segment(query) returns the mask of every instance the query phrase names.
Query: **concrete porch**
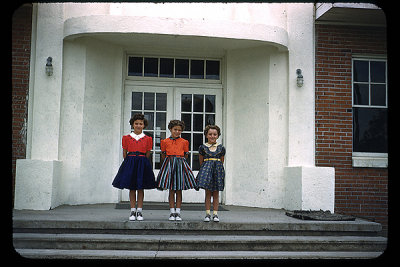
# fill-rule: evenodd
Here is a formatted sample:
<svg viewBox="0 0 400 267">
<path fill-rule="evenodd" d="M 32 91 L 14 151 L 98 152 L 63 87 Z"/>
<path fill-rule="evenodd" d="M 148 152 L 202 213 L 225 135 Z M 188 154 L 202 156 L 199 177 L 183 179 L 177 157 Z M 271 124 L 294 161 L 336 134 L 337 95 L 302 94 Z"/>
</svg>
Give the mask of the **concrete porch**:
<svg viewBox="0 0 400 267">
<path fill-rule="evenodd" d="M 278 259 L 375 258 L 380 256 L 386 248 L 387 238 L 380 236 L 381 224 L 358 219 L 351 221 L 305 221 L 286 216 L 283 209 L 265 209 L 222 205 L 219 213 L 220 223 L 203 222 L 204 212 L 201 204 L 183 203 L 181 213 L 183 220 L 179 222 L 168 222 L 169 211 L 167 203 L 144 203 L 144 221 L 128 222 L 129 210 L 124 207 L 116 208 L 116 204 L 105 204 L 70 206 L 64 205 L 48 211 L 13 210 L 13 243 L 17 253 L 26 258 L 133 259 Z"/>
</svg>

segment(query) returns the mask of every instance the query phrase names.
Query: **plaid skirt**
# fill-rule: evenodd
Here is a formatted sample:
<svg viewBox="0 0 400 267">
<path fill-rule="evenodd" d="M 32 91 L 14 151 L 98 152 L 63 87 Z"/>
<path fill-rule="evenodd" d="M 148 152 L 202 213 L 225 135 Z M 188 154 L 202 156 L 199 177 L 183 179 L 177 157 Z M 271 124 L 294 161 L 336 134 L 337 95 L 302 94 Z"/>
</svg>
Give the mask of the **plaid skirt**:
<svg viewBox="0 0 400 267">
<path fill-rule="evenodd" d="M 192 171 L 185 158 L 176 156 L 167 156 L 162 165 L 159 173 L 157 177 L 156 185 L 157 189 L 162 190 L 181 190 L 196 189 L 197 185 L 196 180 Z"/>
</svg>

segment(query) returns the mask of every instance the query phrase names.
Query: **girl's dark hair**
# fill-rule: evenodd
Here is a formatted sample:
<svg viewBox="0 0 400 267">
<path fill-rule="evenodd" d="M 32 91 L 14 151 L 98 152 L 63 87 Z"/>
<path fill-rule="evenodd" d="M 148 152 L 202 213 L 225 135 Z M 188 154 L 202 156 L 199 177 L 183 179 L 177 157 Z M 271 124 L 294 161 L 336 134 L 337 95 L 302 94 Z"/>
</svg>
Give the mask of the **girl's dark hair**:
<svg viewBox="0 0 400 267">
<path fill-rule="evenodd" d="M 171 129 L 176 126 L 180 126 L 182 129 L 183 132 L 185 128 L 185 123 L 183 121 L 177 120 L 171 120 L 168 125 L 168 129 Z"/>
<path fill-rule="evenodd" d="M 204 130 L 204 135 L 206 136 L 208 132 L 210 129 L 214 129 L 217 130 L 218 136 L 222 135 L 221 134 L 220 128 L 216 125 L 207 125 Z"/>
<path fill-rule="evenodd" d="M 131 118 L 129 122 L 132 127 L 134 122 L 134 121 L 138 120 L 142 120 L 144 123 L 144 127 L 145 129 L 148 125 L 148 121 L 143 114 L 137 113 L 138 114 L 134 114 L 132 118 Z"/>
</svg>

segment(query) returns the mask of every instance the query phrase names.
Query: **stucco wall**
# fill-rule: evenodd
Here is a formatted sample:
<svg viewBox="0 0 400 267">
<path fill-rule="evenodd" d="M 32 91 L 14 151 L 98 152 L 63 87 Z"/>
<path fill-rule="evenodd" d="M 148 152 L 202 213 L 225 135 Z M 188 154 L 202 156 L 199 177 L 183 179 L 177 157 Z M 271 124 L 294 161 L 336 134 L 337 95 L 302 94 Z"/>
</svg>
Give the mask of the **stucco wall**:
<svg viewBox="0 0 400 267">
<path fill-rule="evenodd" d="M 118 191 L 110 185 L 120 163 L 122 126 L 125 54 L 139 50 L 145 54 L 169 54 L 205 56 L 212 52 L 203 51 L 203 45 L 211 49 L 216 48 L 222 60 L 223 114 L 223 124 L 224 144 L 227 148 L 226 163 L 227 174 L 224 201 L 228 204 L 279 208 L 286 207 L 286 195 L 298 195 L 301 199 L 319 189 L 315 187 L 310 173 L 323 174 L 326 179 L 334 179 L 330 173 L 314 167 L 313 12 L 313 4 L 227 4 L 220 15 L 215 14 L 215 5 L 208 4 L 201 8 L 196 5 L 162 4 L 121 4 L 97 3 L 79 4 L 35 4 L 37 33 L 33 39 L 36 50 L 32 61 L 35 65 L 29 103 L 32 120 L 28 126 L 27 160 L 33 162 L 21 162 L 18 186 L 20 191 L 29 193 L 29 184 L 24 184 L 30 177 L 26 169 L 34 163 L 37 174 L 42 169 L 46 175 L 41 178 L 43 183 L 58 185 L 50 191 L 51 205 L 114 202 L 118 201 Z M 47 56 L 53 56 L 54 76 L 45 76 L 44 65 Z M 305 81 L 303 88 L 296 88 L 296 68 L 303 69 Z M 292 179 L 301 184 L 303 189 L 293 187 L 294 192 L 286 191 L 286 184 Z M 287 166 L 295 168 L 306 166 L 312 168 L 312 172 L 303 168 L 298 172 L 284 171 Z M 148 13 L 145 5 L 155 5 L 154 13 Z M 321 201 L 322 208 L 332 200 L 329 196 Z M 31 196 L 18 194 L 23 199 Z M 50 166 L 55 166 L 55 171 L 50 171 Z"/>
</svg>

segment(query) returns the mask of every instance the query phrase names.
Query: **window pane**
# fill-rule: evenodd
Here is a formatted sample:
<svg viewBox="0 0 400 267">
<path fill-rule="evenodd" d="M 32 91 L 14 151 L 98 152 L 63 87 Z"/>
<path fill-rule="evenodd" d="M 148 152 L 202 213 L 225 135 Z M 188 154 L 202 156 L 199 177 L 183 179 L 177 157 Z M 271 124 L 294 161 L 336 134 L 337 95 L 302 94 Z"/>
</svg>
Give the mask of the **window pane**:
<svg viewBox="0 0 400 267">
<path fill-rule="evenodd" d="M 382 106 L 386 106 L 386 85 L 373 85 L 372 83 L 371 88 L 371 105 Z"/>
<path fill-rule="evenodd" d="M 190 94 L 182 94 L 181 99 L 181 111 L 187 112 L 191 112 L 192 110 L 192 95 Z"/>
<path fill-rule="evenodd" d="M 191 60 L 191 73 L 190 78 L 193 79 L 204 79 L 204 60 Z"/>
<path fill-rule="evenodd" d="M 205 117 L 205 126 L 210 125 L 215 125 L 215 115 L 213 114 L 206 114 Z"/>
<path fill-rule="evenodd" d="M 153 133 L 152 131 L 143 131 L 144 134 L 153 138 L 154 138 Z"/>
<path fill-rule="evenodd" d="M 185 125 L 185 131 L 191 131 L 191 114 L 181 114 L 181 120 L 184 121 Z"/>
<path fill-rule="evenodd" d="M 164 132 L 156 131 L 155 134 L 154 140 L 153 140 L 155 143 L 155 150 L 160 150 L 161 148 L 160 146 L 161 140 L 166 138 L 166 132 Z"/>
<path fill-rule="evenodd" d="M 132 92 L 132 110 L 142 110 L 142 93 L 140 92 Z"/>
<path fill-rule="evenodd" d="M 146 130 L 154 130 L 154 112 L 145 112 L 144 115 L 145 117 L 148 121 L 148 127 L 147 125 Z"/>
<path fill-rule="evenodd" d="M 354 84 L 354 91 L 353 95 L 354 101 L 354 105 L 369 105 L 369 91 L 368 84 Z"/>
<path fill-rule="evenodd" d="M 189 133 L 182 133 L 181 136 L 183 138 L 187 140 L 188 140 L 189 144 L 189 150 L 191 150 L 191 134 Z"/>
<path fill-rule="evenodd" d="M 160 77 L 173 77 L 173 71 L 174 63 L 174 59 L 170 58 L 160 58 Z"/>
<path fill-rule="evenodd" d="M 203 105 L 204 95 L 194 95 L 194 109 L 193 107 L 194 112 L 203 112 Z"/>
<path fill-rule="evenodd" d="M 205 111 L 208 112 L 215 112 L 215 95 L 206 95 L 205 98 Z"/>
<path fill-rule="evenodd" d="M 388 153 L 387 136 L 387 108 L 367 108 L 353 107 L 353 151 L 356 152 L 384 153 Z"/>
<path fill-rule="evenodd" d="M 203 131 L 203 114 L 193 114 L 193 131 Z"/>
<path fill-rule="evenodd" d="M 166 130 L 166 113 L 164 112 L 157 112 L 156 115 L 156 130 Z"/>
<path fill-rule="evenodd" d="M 142 72 L 143 66 L 142 67 L 143 62 L 143 58 L 141 57 L 129 57 L 128 66 L 128 76 L 142 76 Z"/>
<path fill-rule="evenodd" d="M 368 68 L 369 62 L 367 61 L 362 61 L 354 60 L 353 71 L 353 78 L 355 82 L 368 82 L 369 80 L 369 66 Z"/>
<path fill-rule="evenodd" d="M 155 155 L 155 169 L 160 169 L 161 167 L 161 152 L 156 152 Z"/>
<path fill-rule="evenodd" d="M 370 64 L 371 71 L 370 69 L 371 77 L 371 82 L 384 83 L 385 83 L 386 79 L 386 69 L 385 62 L 379 61 L 371 61 Z"/>
<path fill-rule="evenodd" d="M 203 144 L 203 134 L 193 134 L 194 143 L 193 144 L 193 151 L 198 151 L 199 146 L 202 144 Z"/>
<path fill-rule="evenodd" d="M 153 93 L 144 93 L 144 109 L 147 110 L 154 110 L 155 94 Z"/>
<path fill-rule="evenodd" d="M 167 103 L 167 94 L 165 93 L 157 93 L 156 96 L 156 107 L 157 111 L 166 111 Z"/>
<path fill-rule="evenodd" d="M 157 77 L 158 75 L 158 58 L 144 58 L 144 76 L 147 77 Z"/>
<path fill-rule="evenodd" d="M 175 62 L 175 77 L 178 78 L 189 78 L 189 60 L 187 59 L 176 59 Z"/>
<path fill-rule="evenodd" d="M 212 79 L 219 80 L 219 76 L 220 62 L 218 61 L 213 61 L 207 60 L 206 63 L 206 79 Z"/>
<path fill-rule="evenodd" d="M 198 153 L 193 153 L 193 160 L 192 169 L 193 171 L 197 171 L 200 170 L 199 155 Z"/>
</svg>

